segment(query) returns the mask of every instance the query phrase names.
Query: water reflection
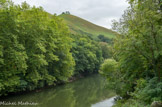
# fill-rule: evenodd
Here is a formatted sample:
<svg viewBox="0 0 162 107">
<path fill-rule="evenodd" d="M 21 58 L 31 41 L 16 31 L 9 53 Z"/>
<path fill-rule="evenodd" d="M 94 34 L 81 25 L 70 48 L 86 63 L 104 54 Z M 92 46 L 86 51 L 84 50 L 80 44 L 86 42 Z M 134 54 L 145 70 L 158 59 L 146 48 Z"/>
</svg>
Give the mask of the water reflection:
<svg viewBox="0 0 162 107">
<path fill-rule="evenodd" d="M 113 106 L 115 102 L 114 99 L 116 96 L 113 97 L 105 100 L 92 105 L 92 107 L 112 107 Z"/>
<path fill-rule="evenodd" d="M 11 97 L 3 100 L 6 100 L 4 101 L 16 102 L 21 101 L 26 102 L 24 101 L 32 102 L 36 102 L 39 104 L 38 107 L 91 107 L 91 105 L 104 100 L 111 97 L 115 95 L 112 91 L 105 88 L 104 86 L 105 82 L 104 78 L 99 75 L 92 75 L 94 76 L 87 77 L 65 85 L 63 85 L 48 89 L 44 89 L 43 91 L 35 93 L 36 92 L 32 92 L 27 94 Z"/>
</svg>

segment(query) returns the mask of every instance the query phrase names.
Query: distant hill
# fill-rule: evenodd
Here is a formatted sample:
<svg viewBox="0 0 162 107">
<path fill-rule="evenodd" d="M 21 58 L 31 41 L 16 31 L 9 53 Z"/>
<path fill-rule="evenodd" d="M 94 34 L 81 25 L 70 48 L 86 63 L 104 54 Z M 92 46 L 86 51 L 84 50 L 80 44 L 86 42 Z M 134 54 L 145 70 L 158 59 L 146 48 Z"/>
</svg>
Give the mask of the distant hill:
<svg viewBox="0 0 162 107">
<path fill-rule="evenodd" d="M 71 33 L 76 34 L 85 34 L 96 37 L 99 35 L 104 35 L 105 37 L 112 38 L 115 36 L 116 32 L 113 31 L 109 29 L 99 26 L 94 24 L 79 17 L 69 14 L 62 14 L 58 16 L 61 17 L 63 20 L 64 18 L 65 23 L 67 24 L 70 29 Z"/>
</svg>

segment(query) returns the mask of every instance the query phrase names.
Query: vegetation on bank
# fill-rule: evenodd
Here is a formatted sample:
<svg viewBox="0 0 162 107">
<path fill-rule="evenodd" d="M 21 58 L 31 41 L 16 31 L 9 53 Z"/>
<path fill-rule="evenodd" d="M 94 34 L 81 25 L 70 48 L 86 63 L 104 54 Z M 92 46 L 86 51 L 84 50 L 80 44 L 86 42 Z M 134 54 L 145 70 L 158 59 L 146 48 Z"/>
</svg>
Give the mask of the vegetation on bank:
<svg viewBox="0 0 162 107">
<path fill-rule="evenodd" d="M 112 38 L 116 35 L 116 32 L 113 31 L 109 29 L 107 29 L 103 27 L 96 25 L 81 18 L 70 14 L 62 14 L 58 16 L 62 18 L 63 18 L 65 23 L 67 24 L 70 30 L 73 34 L 82 34 L 80 35 L 85 34 L 91 36 L 94 38 L 97 38 L 98 35 L 104 35 L 105 37 Z"/>
<path fill-rule="evenodd" d="M 93 73 L 98 72 L 100 65 L 103 61 L 102 52 L 100 45 L 98 45 L 98 42 L 97 42 L 85 35 L 76 35 L 72 34 L 71 37 L 72 37 L 74 41 L 72 43 L 72 50 L 71 48 L 72 55 L 74 59 L 76 64 L 75 69 L 75 70 L 74 74 L 77 75 L 79 74 L 84 75 L 88 75 Z"/>
<path fill-rule="evenodd" d="M 117 95 L 121 97 L 114 106 L 121 107 L 147 107 L 154 101 L 162 101 L 162 26 L 161 28 L 162 20 L 162 13 L 161 15 L 162 5 L 160 0 L 129 0 L 130 6 L 125 12 L 123 16 L 118 22 L 116 21 L 113 22 L 113 29 L 119 33 L 113 41 L 111 39 L 116 33 L 90 23 L 72 15 L 68 12 L 59 16 L 51 15 L 44 11 L 42 7 L 37 8 L 36 6 L 31 7 L 24 2 L 22 5 L 15 5 L 8 0 L 1 0 L 0 3 L 0 74 L 0 96 L 21 91 L 28 91 L 51 85 L 55 85 L 62 82 L 66 82 L 71 77 L 81 75 L 88 75 L 97 72 L 100 67 L 100 73 L 106 77 L 110 88 L 116 91 Z M 68 25 L 66 26 L 61 18 L 63 18 Z M 68 27 L 70 28 L 71 32 L 70 34 Z M 100 66 L 103 61 L 105 59 L 104 63 Z"/>
<path fill-rule="evenodd" d="M 10 93 L 13 93 L 21 91 L 28 91 L 50 85 L 54 85 L 61 82 L 65 82 L 71 77 L 77 75 L 87 75 L 98 71 L 100 65 L 103 60 L 101 47 L 91 37 L 82 35 L 70 34 L 68 28 L 59 17 L 55 15 L 51 15 L 44 11 L 42 7 L 37 8 L 36 6 L 31 7 L 25 2 L 20 5 L 15 5 L 9 0 L 1 0 L 0 3 L 0 65 L 0 96 L 6 95 Z"/>
<path fill-rule="evenodd" d="M 110 87 L 116 91 L 117 95 L 123 98 L 119 99 L 114 107 L 145 107 L 150 106 L 152 102 L 157 101 L 161 102 L 162 100 L 162 45 L 162 5 L 161 0 L 129 0 L 130 7 L 126 10 L 122 18 L 118 22 L 114 21 L 113 25 L 113 29 L 117 31 L 120 34 L 115 38 L 112 51 L 113 55 L 112 59 L 105 60 L 100 69 L 100 73 L 104 75 L 107 79 L 109 87 Z"/>
</svg>

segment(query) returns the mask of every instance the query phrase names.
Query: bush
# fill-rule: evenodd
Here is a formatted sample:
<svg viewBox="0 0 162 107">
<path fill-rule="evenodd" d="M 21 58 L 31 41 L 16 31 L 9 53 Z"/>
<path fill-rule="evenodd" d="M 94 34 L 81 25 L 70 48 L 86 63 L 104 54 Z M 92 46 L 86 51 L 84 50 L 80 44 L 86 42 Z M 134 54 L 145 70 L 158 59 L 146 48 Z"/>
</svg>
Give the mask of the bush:
<svg viewBox="0 0 162 107">
<path fill-rule="evenodd" d="M 135 87 L 135 91 L 136 92 L 132 93 L 132 96 L 136 99 L 140 99 L 138 100 L 142 101 L 147 104 L 150 104 L 154 101 L 162 101 L 162 93 L 161 95 L 162 91 L 162 82 L 158 82 L 158 78 L 156 77 L 153 78 L 147 81 L 143 79 L 138 80 L 137 82 L 137 86 Z"/>
</svg>

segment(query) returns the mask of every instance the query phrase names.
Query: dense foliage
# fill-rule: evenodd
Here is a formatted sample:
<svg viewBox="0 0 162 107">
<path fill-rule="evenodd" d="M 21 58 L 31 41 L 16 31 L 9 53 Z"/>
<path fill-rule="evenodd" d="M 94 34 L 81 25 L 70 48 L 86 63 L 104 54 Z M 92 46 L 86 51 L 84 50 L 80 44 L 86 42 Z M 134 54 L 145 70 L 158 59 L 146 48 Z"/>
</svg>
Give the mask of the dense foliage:
<svg viewBox="0 0 162 107">
<path fill-rule="evenodd" d="M 9 2 L 4 2 L 0 10 L 0 50 L 0 95 L 4 95 L 10 92 L 13 92 L 25 90 L 31 90 L 42 87 L 46 85 L 51 85 L 57 82 L 62 81 L 66 81 L 73 73 L 74 65 L 75 63 L 71 53 L 70 52 L 71 47 L 70 44 L 71 40 L 70 35 L 67 28 L 57 16 L 50 16 L 50 19 L 48 13 L 44 12 L 42 8 L 30 7 L 28 4 L 24 3 L 20 6 L 16 6 Z"/>
<path fill-rule="evenodd" d="M 74 40 L 72 44 L 72 49 L 71 51 L 76 63 L 75 69 L 75 73 L 76 75 L 81 74 L 85 75 L 93 73 L 98 71 L 99 67 L 102 62 L 103 58 L 102 57 L 102 51 L 100 47 L 97 42 L 93 40 L 87 36 L 81 35 L 71 35 L 71 36 Z"/>
<path fill-rule="evenodd" d="M 102 53 L 102 57 L 105 59 L 112 57 L 112 45 L 105 42 L 99 42 L 99 46 L 101 47 Z"/>
<path fill-rule="evenodd" d="M 145 107 L 150 104 L 154 101 L 162 101 L 162 95 L 161 97 L 162 89 L 162 20 L 161 5 L 162 5 L 160 0 L 129 0 L 130 6 L 125 12 L 123 16 L 118 22 L 114 20 L 113 29 L 117 31 L 119 34 L 114 41 L 113 54 L 113 59 L 106 60 L 104 64 L 102 65 L 101 69 L 101 73 L 108 78 L 109 83 L 114 90 L 116 90 L 116 93 L 124 99 L 120 100 L 117 106 L 128 107 L 141 106 Z M 125 99 L 129 99 L 127 103 L 121 102 Z"/>
<path fill-rule="evenodd" d="M 112 44 L 112 39 L 109 38 L 103 35 L 98 35 L 97 38 L 98 36 L 99 41 L 104 42 L 111 44 Z"/>
<path fill-rule="evenodd" d="M 40 88 L 45 86 L 57 84 L 61 82 L 66 82 L 70 77 L 78 75 L 86 75 L 97 72 L 102 61 L 102 51 L 100 47 L 95 40 L 94 40 L 87 35 L 74 35 L 70 34 L 68 28 L 62 21 L 59 17 L 55 15 L 51 15 L 44 11 L 42 7 L 36 8 L 35 6 L 31 7 L 25 2 L 20 5 L 15 5 L 8 0 L 2 0 L 0 3 L 0 96 L 5 95 L 16 92 L 23 91 L 28 91 Z"/>
</svg>

